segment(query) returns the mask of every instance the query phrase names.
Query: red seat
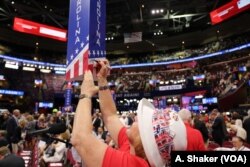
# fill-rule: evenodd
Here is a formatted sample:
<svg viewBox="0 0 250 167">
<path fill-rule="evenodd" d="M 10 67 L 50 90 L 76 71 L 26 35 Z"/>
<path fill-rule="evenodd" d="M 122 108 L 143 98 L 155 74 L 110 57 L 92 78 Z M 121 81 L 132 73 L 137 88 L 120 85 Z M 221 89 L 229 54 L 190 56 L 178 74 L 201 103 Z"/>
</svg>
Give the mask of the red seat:
<svg viewBox="0 0 250 167">
<path fill-rule="evenodd" d="M 232 142 L 226 141 L 225 141 L 222 146 L 228 148 L 233 148 L 233 146 Z"/>
<path fill-rule="evenodd" d="M 220 145 L 214 142 L 210 142 L 208 145 L 208 150 L 210 151 L 215 149 L 219 147 L 220 147 Z"/>
<path fill-rule="evenodd" d="M 244 146 L 249 148 L 250 150 L 250 144 L 249 144 L 245 142 L 244 145 Z"/>
</svg>

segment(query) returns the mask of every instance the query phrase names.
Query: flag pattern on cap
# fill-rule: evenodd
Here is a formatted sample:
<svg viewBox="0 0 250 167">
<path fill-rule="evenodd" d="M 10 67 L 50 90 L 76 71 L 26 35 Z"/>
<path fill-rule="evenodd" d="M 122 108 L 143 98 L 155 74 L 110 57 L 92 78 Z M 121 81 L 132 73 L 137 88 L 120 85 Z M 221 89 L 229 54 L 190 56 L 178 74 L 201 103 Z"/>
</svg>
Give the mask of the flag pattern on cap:
<svg viewBox="0 0 250 167">
<path fill-rule="evenodd" d="M 154 112 L 152 120 L 154 133 L 155 138 L 161 157 L 166 160 L 170 160 L 170 156 L 172 149 L 173 151 L 174 145 L 173 141 L 174 135 L 172 131 L 171 131 L 169 126 L 170 120 L 171 119 L 170 116 L 169 112 L 167 112 L 163 110 L 159 110 Z"/>
</svg>

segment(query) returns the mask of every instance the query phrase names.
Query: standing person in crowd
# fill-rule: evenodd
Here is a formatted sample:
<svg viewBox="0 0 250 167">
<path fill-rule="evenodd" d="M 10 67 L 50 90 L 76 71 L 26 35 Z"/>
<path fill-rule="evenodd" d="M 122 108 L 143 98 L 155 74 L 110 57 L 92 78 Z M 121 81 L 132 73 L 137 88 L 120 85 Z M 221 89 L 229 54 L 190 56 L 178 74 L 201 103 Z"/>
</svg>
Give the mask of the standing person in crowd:
<svg viewBox="0 0 250 167">
<path fill-rule="evenodd" d="M 25 163 L 23 159 L 22 158 L 17 156 L 13 154 L 12 155 L 8 147 L 8 142 L 4 139 L 0 139 L 0 167 L 25 167 Z"/>
<path fill-rule="evenodd" d="M 201 115 L 197 115 L 195 119 L 194 120 L 194 128 L 200 131 L 202 135 L 204 143 L 207 144 L 208 144 L 209 135 L 208 134 L 208 130 L 203 119 Z"/>
<path fill-rule="evenodd" d="M 236 136 L 235 136 L 232 138 L 233 148 L 229 148 L 221 147 L 215 149 L 215 150 L 220 151 L 250 151 L 250 149 L 244 146 L 244 142 L 246 139 L 246 132 L 243 128 L 237 127 L 237 131 Z"/>
<path fill-rule="evenodd" d="M 96 134 L 98 139 L 102 140 L 104 142 L 106 137 L 106 133 L 105 133 L 103 128 L 101 127 L 99 127 Z"/>
<path fill-rule="evenodd" d="M 250 117 L 249 117 L 246 119 L 245 120 L 243 124 L 243 128 L 246 130 L 247 136 L 246 142 L 249 144 L 250 144 Z"/>
<path fill-rule="evenodd" d="M 25 130 L 26 122 L 25 120 L 20 120 L 18 123 L 18 125 L 14 131 L 12 139 L 12 151 L 15 155 L 16 154 L 23 149 L 23 146 L 24 136 L 22 136 L 23 131 Z"/>
<path fill-rule="evenodd" d="M 56 114 L 55 120 L 56 118 L 56 123 L 61 123 L 65 124 L 66 122 L 65 118 L 62 116 L 62 112 L 60 111 L 59 110 Z"/>
<path fill-rule="evenodd" d="M 161 167 L 165 165 L 170 155 L 169 151 L 173 148 L 172 139 L 169 135 L 168 129 L 166 124 L 162 124 L 162 122 L 167 122 L 166 117 L 157 117 L 160 113 L 152 111 L 144 111 L 148 107 L 142 104 L 145 103 L 149 104 L 146 99 L 142 100 L 138 109 L 138 121 L 133 124 L 129 130 L 127 130 L 120 121 L 117 115 L 117 111 L 110 91 L 108 87 L 107 77 L 109 69 L 108 63 L 104 62 L 99 62 L 101 66 L 100 72 L 98 74 L 99 93 L 100 105 L 105 125 L 120 149 L 116 150 L 108 146 L 94 137 L 92 133 L 92 123 L 91 114 L 92 102 L 91 98 L 98 92 L 98 88 L 94 84 L 92 73 L 89 71 L 85 72 L 84 79 L 81 88 L 81 93 L 79 102 L 77 107 L 72 136 L 72 143 L 85 163 L 89 167 L 109 167 L 113 166 L 126 167 L 148 167 L 149 165 L 157 167 Z M 169 143 L 165 141 L 171 141 Z"/>
<path fill-rule="evenodd" d="M 102 122 L 101 118 L 100 118 L 98 113 L 94 113 L 93 118 L 93 119 L 92 123 L 94 127 L 94 131 L 97 132 L 99 127 L 101 126 L 101 122 Z"/>
<path fill-rule="evenodd" d="M 187 151 L 203 151 L 207 150 L 205 148 L 204 140 L 203 140 L 201 132 L 191 127 L 191 124 L 192 116 L 190 111 L 185 109 L 181 109 L 178 114 L 183 121 L 186 127 L 187 139 Z"/>
<path fill-rule="evenodd" d="M 20 110 L 16 109 L 14 110 L 13 111 L 13 115 L 9 117 L 6 125 L 7 137 L 7 139 L 9 143 L 9 147 L 12 152 L 12 150 L 13 137 L 16 127 L 17 129 L 18 124 L 18 120 L 20 116 Z"/>
<path fill-rule="evenodd" d="M 2 113 L 1 118 L 0 122 L 1 120 L 0 125 L 1 125 L 0 128 L 2 130 L 6 130 L 7 126 L 7 124 L 10 114 L 8 110 L 7 110 L 3 112 Z"/>
<path fill-rule="evenodd" d="M 223 142 L 225 141 L 227 136 L 227 132 L 225 122 L 223 118 L 220 114 L 218 110 L 216 109 L 214 109 L 211 114 L 211 118 L 213 122 L 212 126 L 211 124 L 212 130 L 212 134 L 213 140 L 221 146 L 222 146 Z"/>
</svg>

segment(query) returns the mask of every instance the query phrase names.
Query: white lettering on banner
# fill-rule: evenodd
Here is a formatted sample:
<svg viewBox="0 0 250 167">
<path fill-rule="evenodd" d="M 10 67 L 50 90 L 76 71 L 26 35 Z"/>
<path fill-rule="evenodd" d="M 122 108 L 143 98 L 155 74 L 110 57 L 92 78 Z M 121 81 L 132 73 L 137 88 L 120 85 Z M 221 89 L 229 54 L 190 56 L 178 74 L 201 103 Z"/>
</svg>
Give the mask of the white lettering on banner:
<svg viewBox="0 0 250 167">
<path fill-rule="evenodd" d="M 165 86 L 160 86 L 159 89 L 160 91 L 173 90 L 178 90 L 183 88 L 182 85 L 169 85 Z"/>
<path fill-rule="evenodd" d="M 81 18 L 79 14 L 81 12 L 82 8 L 81 9 L 82 1 L 83 0 L 77 0 L 76 6 L 77 4 L 76 11 L 76 23 L 75 38 L 75 43 L 76 45 L 79 41 L 80 43 L 80 37 L 81 33 L 80 22 Z"/>
<path fill-rule="evenodd" d="M 101 38 L 101 34 L 100 30 L 101 24 L 100 19 L 102 15 L 101 12 L 101 0 L 98 0 L 97 3 L 97 27 L 96 34 L 97 38 L 96 43 L 100 48 L 101 44 L 100 40 Z"/>
<path fill-rule="evenodd" d="M 128 94 L 124 94 L 124 97 L 139 97 L 141 95 L 138 93 L 132 93 Z"/>
</svg>

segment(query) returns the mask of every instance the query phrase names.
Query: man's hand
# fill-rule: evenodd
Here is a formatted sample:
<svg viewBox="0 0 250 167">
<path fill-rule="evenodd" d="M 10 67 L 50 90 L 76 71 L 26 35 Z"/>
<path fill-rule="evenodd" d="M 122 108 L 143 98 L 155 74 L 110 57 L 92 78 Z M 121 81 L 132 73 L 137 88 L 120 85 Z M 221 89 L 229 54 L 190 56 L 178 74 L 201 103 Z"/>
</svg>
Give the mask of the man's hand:
<svg viewBox="0 0 250 167">
<path fill-rule="evenodd" d="M 110 72 L 110 65 L 108 60 L 103 60 L 105 61 L 98 61 L 98 65 L 100 66 L 100 70 L 98 71 L 97 72 L 97 76 L 98 80 L 105 79 L 106 79 Z"/>
<path fill-rule="evenodd" d="M 88 70 L 89 71 L 86 71 L 84 75 L 84 79 L 81 86 L 81 94 L 84 94 L 90 97 L 94 96 L 98 91 L 98 87 L 96 86 L 95 86 L 93 78 L 92 72 Z"/>
</svg>

